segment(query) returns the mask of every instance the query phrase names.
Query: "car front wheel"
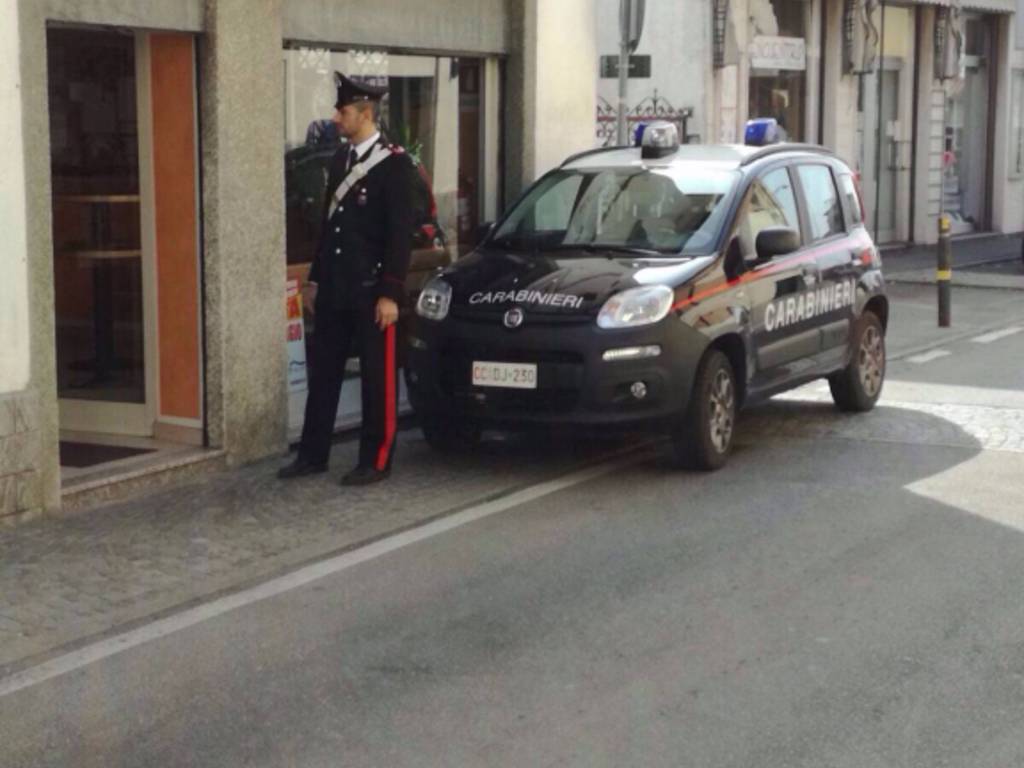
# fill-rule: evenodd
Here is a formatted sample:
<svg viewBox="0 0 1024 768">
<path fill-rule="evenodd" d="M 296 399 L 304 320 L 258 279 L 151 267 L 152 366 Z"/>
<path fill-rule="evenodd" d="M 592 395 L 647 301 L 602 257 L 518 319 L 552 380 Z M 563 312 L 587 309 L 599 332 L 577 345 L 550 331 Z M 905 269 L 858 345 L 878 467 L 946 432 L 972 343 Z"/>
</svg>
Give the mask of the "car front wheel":
<svg viewBox="0 0 1024 768">
<path fill-rule="evenodd" d="M 872 409 L 880 396 L 886 371 L 886 357 L 884 331 L 880 319 L 873 313 L 867 310 L 855 323 L 852 343 L 851 358 L 847 367 L 828 378 L 833 400 L 839 410 L 849 412 L 864 412 Z"/>
<path fill-rule="evenodd" d="M 738 406 L 735 374 L 727 356 L 719 350 L 711 350 L 703 359 L 698 369 L 693 391 L 687 409 L 671 436 L 673 458 L 678 466 L 708 471 L 717 469 L 724 465 L 732 448 Z"/>
</svg>

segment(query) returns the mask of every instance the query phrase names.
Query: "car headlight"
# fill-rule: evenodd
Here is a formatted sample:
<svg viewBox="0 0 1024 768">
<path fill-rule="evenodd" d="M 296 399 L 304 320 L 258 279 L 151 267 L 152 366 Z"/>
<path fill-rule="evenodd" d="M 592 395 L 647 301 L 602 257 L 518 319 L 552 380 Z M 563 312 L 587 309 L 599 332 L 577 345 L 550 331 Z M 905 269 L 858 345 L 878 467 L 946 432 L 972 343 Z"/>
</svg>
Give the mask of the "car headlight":
<svg viewBox="0 0 1024 768">
<path fill-rule="evenodd" d="M 441 321 L 448 315 L 452 294 L 452 288 L 448 283 L 440 279 L 435 278 L 426 285 L 419 295 L 416 306 L 416 312 L 419 316 L 436 321 Z"/>
<path fill-rule="evenodd" d="M 598 326 L 606 329 L 627 328 L 653 324 L 663 319 L 671 309 L 674 297 L 673 289 L 663 285 L 655 285 L 628 289 L 612 296 L 604 304 L 597 317 Z"/>
</svg>

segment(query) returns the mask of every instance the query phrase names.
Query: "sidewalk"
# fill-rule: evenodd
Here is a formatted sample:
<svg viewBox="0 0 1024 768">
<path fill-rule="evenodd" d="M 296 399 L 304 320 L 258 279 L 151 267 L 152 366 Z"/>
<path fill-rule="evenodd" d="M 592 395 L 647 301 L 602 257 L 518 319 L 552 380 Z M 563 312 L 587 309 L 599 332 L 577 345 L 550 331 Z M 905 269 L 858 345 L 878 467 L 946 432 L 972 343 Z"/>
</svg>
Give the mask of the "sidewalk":
<svg viewBox="0 0 1024 768">
<path fill-rule="evenodd" d="M 557 440 L 525 446 L 520 439 L 489 440 L 471 456 L 442 456 L 430 450 L 417 429 L 400 433 L 394 471 L 389 482 L 358 489 L 341 488 L 337 480 L 356 460 L 357 442 L 349 439 L 334 446 L 329 474 L 283 483 L 274 476 L 284 459 L 270 459 L 128 501 L 66 516 L 50 516 L 0 530 L 0 676 L 63 647 L 272 577 L 305 564 L 472 505 L 557 476 L 622 450 L 624 444 Z"/>
<path fill-rule="evenodd" d="M 355 463 L 356 443 L 350 440 L 334 446 L 331 473 L 290 483 L 279 483 L 273 475 L 284 459 L 273 459 L 155 491 L 143 497 L 75 514 L 46 517 L 0 529 L 0 676 L 80 643 L 269 578 L 302 565 L 566 472 L 629 448 L 629 441 L 528 441 L 523 438 L 489 440 L 471 456 L 441 456 L 429 450 L 417 429 L 401 433 L 394 474 L 388 482 L 362 489 L 342 489 L 337 482 L 342 471 Z M 1024 323 L 1024 301 L 1018 292 L 963 288 L 954 292 L 953 328 L 937 329 L 934 287 L 898 282 L 890 287 L 889 356 L 902 357 L 921 349 L 1012 322 Z M 900 256 L 885 255 L 887 273 L 905 265 Z"/>
<path fill-rule="evenodd" d="M 1024 290 L 1024 262 L 1020 235 L 992 235 L 953 240 L 952 245 L 953 268 L 951 282 L 952 286 Z M 887 280 L 891 283 L 934 284 L 936 280 L 936 245 L 887 249 L 882 250 L 882 258 Z"/>
</svg>

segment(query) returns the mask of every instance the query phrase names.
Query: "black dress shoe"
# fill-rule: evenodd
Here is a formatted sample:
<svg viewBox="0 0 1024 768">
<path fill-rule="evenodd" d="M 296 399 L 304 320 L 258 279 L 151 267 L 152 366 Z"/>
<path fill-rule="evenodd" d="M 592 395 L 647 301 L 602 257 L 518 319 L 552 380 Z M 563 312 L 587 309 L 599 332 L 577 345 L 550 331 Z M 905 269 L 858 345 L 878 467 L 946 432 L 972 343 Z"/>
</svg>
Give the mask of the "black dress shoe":
<svg viewBox="0 0 1024 768">
<path fill-rule="evenodd" d="M 380 471 L 372 467 L 357 467 L 342 477 L 341 484 L 344 486 L 356 486 L 367 485 L 385 480 L 390 474 L 390 468 Z"/>
<path fill-rule="evenodd" d="M 278 479 L 286 480 L 298 478 L 310 475 L 323 473 L 327 471 L 327 464 L 314 464 L 300 457 L 295 459 L 292 463 L 278 470 L 277 475 Z"/>
</svg>

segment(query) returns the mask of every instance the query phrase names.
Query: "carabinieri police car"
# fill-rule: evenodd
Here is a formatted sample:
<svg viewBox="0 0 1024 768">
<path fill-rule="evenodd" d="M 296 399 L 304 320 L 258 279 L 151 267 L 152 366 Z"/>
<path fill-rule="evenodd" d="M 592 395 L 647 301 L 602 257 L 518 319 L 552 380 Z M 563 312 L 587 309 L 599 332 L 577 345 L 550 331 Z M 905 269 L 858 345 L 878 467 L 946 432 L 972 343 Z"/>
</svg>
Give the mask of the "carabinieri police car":
<svg viewBox="0 0 1024 768">
<path fill-rule="evenodd" d="M 594 150 L 573 156 L 533 184 L 474 252 L 441 272 L 420 293 L 408 343 L 406 373 L 411 401 L 431 446 L 448 449 L 474 441 L 483 427 L 518 428 L 534 425 L 649 426 L 667 430 L 675 458 L 681 465 L 714 470 L 725 462 L 734 440 L 737 411 L 743 405 L 819 378 L 827 378 L 836 405 L 847 412 L 872 409 L 883 387 L 888 306 L 878 252 L 865 226 L 859 194 L 850 167 L 821 147 L 793 144 L 762 146 L 680 146 L 672 123 L 651 123 L 635 147 Z"/>
</svg>

